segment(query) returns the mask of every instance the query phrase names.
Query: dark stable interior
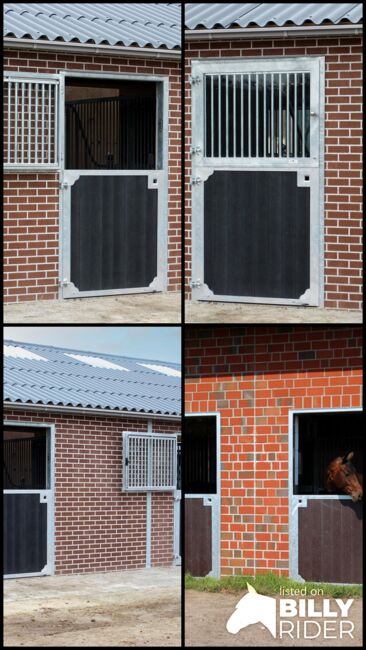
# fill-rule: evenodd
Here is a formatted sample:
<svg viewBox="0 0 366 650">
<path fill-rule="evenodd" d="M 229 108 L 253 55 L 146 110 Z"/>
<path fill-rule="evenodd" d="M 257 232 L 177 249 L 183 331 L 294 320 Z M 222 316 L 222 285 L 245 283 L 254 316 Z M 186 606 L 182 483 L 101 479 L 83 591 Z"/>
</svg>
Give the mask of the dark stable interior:
<svg viewBox="0 0 366 650">
<path fill-rule="evenodd" d="M 46 430 L 42 428 L 27 428 L 5 427 L 3 434 L 3 438 L 4 450 L 3 455 L 4 489 L 47 489 L 46 467 L 47 463 L 46 438 Z"/>
<path fill-rule="evenodd" d="M 184 434 L 183 473 L 184 479 L 183 488 L 187 494 L 213 494 L 217 492 L 216 483 L 216 418 L 211 416 L 192 416 L 185 418 L 184 429 Z"/>
<path fill-rule="evenodd" d="M 122 169 L 154 169 L 156 165 L 156 84 L 151 82 L 67 78 L 66 82 L 65 95 L 65 169 Z"/>
<path fill-rule="evenodd" d="M 297 486 L 294 482 L 294 494 L 328 494 L 325 487 L 325 479 L 327 467 L 331 461 L 340 456 L 344 456 L 353 450 L 354 454 L 352 462 L 358 472 L 362 473 L 363 455 L 362 451 L 363 431 L 363 420 L 361 412 L 347 412 L 303 414 L 298 415 L 299 419 L 299 482 Z"/>
</svg>

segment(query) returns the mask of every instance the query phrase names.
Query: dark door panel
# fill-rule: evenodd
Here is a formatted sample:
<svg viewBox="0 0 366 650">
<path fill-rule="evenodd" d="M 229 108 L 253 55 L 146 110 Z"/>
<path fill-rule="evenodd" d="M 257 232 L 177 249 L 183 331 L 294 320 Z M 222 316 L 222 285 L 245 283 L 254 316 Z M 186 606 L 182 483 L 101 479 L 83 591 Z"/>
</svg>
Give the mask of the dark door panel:
<svg viewBox="0 0 366 650">
<path fill-rule="evenodd" d="M 215 295 L 298 299 L 310 286 L 310 187 L 297 187 L 297 172 L 273 171 L 237 171 L 216 171 L 204 182 L 204 274 L 205 282 Z"/>
<path fill-rule="evenodd" d="M 71 281 L 79 291 L 91 291 L 148 287 L 157 274 L 157 189 L 148 189 L 148 176 L 91 176 L 79 176 L 71 190 Z"/>
<path fill-rule="evenodd" d="M 340 499 L 308 499 L 306 507 L 298 507 L 298 541 L 299 573 L 305 580 L 310 581 L 350 583 L 362 583 L 362 503 L 354 503 L 350 500 Z"/>
<path fill-rule="evenodd" d="M 23 494 L 6 494 L 4 496 L 4 571 L 5 575 L 29 573 L 40 573 L 47 563 L 47 503 L 40 502 L 40 493 L 34 494 L 29 493 Z"/>
<path fill-rule="evenodd" d="M 185 499 L 184 509 L 185 523 L 185 559 L 184 561 L 185 571 L 190 573 L 194 576 L 206 576 L 212 569 L 212 510 L 211 506 L 204 506 L 202 498 L 189 498 L 188 495 Z"/>
</svg>

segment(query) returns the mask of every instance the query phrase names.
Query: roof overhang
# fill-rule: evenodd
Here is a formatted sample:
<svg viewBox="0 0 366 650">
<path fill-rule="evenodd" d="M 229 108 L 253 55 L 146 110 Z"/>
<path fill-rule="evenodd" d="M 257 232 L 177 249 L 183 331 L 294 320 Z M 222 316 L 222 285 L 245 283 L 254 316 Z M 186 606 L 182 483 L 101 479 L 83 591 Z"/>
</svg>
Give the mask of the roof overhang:
<svg viewBox="0 0 366 650">
<path fill-rule="evenodd" d="M 3 48 L 34 50 L 45 50 L 54 52 L 77 53 L 108 54 L 142 58 L 172 60 L 179 60 L 181 57 L 181 50 L 171 50 L 160 48 L 124 46 L 96 45 L 88 43 L 75 43 L 77 42 L 68 43 L 59 41 L 37 40 L 24 38 L 20 39 L 11 37 L 4 37 L 3 44 Z"/>
<path fill-rule="evenodd" d="M 264 38 L 302 36 L 323 36 L 346 35 L 361 35 L 364 27 L 360 24 L 356 25 L 352 24 L 343 24 L 341 25 L 330 25 L 326 26 L 322 25 L 300 26 L 268 27 L 241 28 L 197 29 L 185 29 L 185 37 L 187 41 L 218 40 L 233 40 L 257 37 Z"/>
<path fill-rule="evenodd" d="M 42 411 L 84 415 L 97 415 L 103 417 L 122 417 L 148 419 L 161 419 L 180 422 L 182 418 L 178 415 L 174 415 L 154 413 L 129 411 L 120 411 L 109 409 L 65 406 L 25 403 L 4 401 L 4 410 L 9 407 L 13 410 L 28 410 L 40 412 Z"/>
</svg>

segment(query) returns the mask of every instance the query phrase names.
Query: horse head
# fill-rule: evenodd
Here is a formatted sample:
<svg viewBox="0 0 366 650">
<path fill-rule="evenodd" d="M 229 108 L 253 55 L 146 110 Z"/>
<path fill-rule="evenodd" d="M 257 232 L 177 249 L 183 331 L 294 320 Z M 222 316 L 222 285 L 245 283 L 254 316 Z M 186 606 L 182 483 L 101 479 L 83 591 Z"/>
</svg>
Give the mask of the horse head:
<svg viewBox="0 0 366 650">
<path fill-rule="evenodd" d="M 275 598 L 265 596 L 258 594 L 254 588 L 247 583 L 248 593 L 243 596 L 237 604 L 235 610 L 228 620 L 226 626 L 228 632 L 235 634 L 241 629 L 249 625 L 260 622 L 268 629 L 274 638 L 276 634 L 276 602 Z"/>
<path fill-rule="evenodd" d="M 355 453 L 351 452 L 342 457 L 337 457 L 330 463 L 327 469 L 326 482 L 326 487 L 329 493 L 343 493 L 352 497 L 353 502 L 361 501 L 363 496 L 362 479 L 361 475 L 356 470 L 351 461 Z"/>
</svg>

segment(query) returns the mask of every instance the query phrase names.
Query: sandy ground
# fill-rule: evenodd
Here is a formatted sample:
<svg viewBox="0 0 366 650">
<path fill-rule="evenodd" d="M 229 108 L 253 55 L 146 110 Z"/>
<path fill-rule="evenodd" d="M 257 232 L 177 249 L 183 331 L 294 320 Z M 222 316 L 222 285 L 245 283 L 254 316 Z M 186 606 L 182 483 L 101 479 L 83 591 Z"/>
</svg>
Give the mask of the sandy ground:
<svg viewBox="0 0 366 650">
<path fill-rule="evenodd" d="M 35 301 L 6 305 L 4 309 L 4 322 L 13 324 L 34 323 L 123 323 L 181 323 L 181 293 L 152 293 L 117 296 L 110 296 L 91 298 Z"/>
<path fill-rule="evenodd" d="M 331 647 L 362 646 L 362 599 L 355 600 L 350 609 L 350 619 L 355 624 L 354 636 L 353 640 L 346 636 L 342 639 L 328 639 L 320 638 L 303 640 L 291 639 L 287 636 L 282 639 L 278 638 L 274 639 L 266 627 L 258 623 L 244 628 L 235 635 L 228 633 L 226 629 L 226 622 L 234 610 L 237 603 L 240 599 L 241 594 L 195 592 L 191 590 L 185 590 L 185 646 L 216 646 L 241 647 L 260 646 L 264 647 L 271 646 L 327 646 Z M 296 616 L 292 621 L 299 621 Z"/>
<path fill-rule="evenodd" d="M 181 646 L 181 606 L 180 567 L 164 569 L 151 569 L 76 576 L 59 576 L 6 580 L 4 590 L 4 643 L 5 647 L 34 646 L 108 647 Z"/>
<path fill-rule="evenodd" d="M 247 304 L 198 302 L 185 302 L 185 322 L 192 323 L 286 323 L 362 323 L 362 312 L 354 311 L 324 309 L 309 307 L 298 307 L 273 305 Z"/>
</svg>

